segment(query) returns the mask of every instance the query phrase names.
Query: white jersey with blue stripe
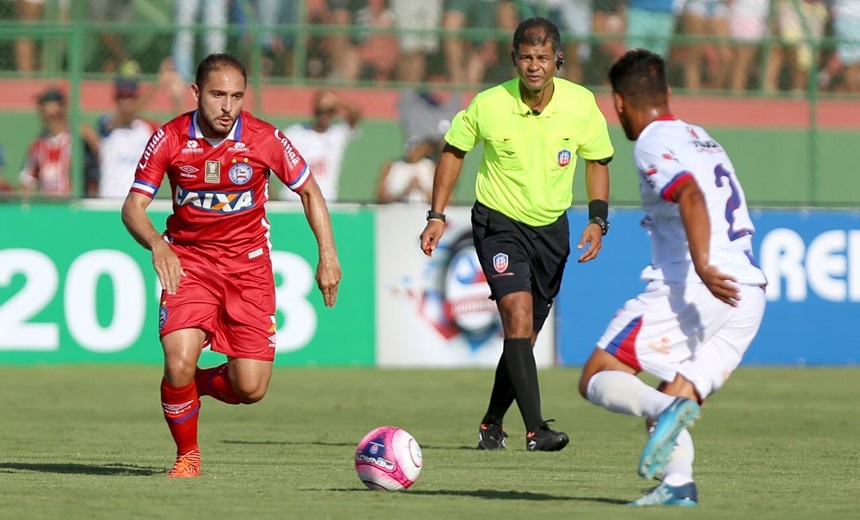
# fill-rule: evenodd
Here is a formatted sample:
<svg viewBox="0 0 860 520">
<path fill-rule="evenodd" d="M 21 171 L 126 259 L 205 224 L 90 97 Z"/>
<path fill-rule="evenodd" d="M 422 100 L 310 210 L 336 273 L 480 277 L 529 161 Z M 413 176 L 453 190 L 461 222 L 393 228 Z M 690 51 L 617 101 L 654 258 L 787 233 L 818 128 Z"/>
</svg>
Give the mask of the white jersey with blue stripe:
<svg viewBox="0 0 860 520">
<path fill-rule="evenodd" d="M 681 218 L 678 204 L 672 200 L 674 190 L 686 180 L 692 178 L 697 182 L 705 198 L 711 227 L 710 263 L 745 284 L 765 284 L 767 279 L 757 265 L 753 254 L 752 241 L 754 230 L 743 191 L 731 161 L 723 148 L 702 128 L 668 116 L 662 116 L 647 126 L 639 136 L 634 149 L 634 160 L 638 171 L 642 204 L 646 214 L 641 223 L 651 237 L 652 249 L 652 262 L 643 270 L 642 279 L 675 282 L 687 282 L 700 281 L 694 269 L 685 230 Z"/>
</svg>

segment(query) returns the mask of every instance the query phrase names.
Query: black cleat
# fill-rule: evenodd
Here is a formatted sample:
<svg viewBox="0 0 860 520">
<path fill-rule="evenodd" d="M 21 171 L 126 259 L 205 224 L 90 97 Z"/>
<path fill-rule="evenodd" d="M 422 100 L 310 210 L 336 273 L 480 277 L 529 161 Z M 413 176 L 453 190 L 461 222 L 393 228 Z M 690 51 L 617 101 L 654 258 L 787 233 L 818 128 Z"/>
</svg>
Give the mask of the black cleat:
<svg viewBox="0 0 860 520">
<path fill-rule="evenodd" d="M 543 422 L 537 431 L 528 433 L 526 439 L 526 447 L 528 451 L 559 451 L 566 447 L 570 441 L 569 437 L 566 433 L 554 431 L 549 427 L 548 423 L 553 421 L 553 418 Z"/>
<path fill-rule="evenodd" d="M 479 428 L 479 442 L 477 448 L 480 450 L 497 450 L 504 449 L 506 445 L 505 438 L 508 436 L 503 427 L 500 425 L 492 423 L 482 423 Z"/>
</svg>

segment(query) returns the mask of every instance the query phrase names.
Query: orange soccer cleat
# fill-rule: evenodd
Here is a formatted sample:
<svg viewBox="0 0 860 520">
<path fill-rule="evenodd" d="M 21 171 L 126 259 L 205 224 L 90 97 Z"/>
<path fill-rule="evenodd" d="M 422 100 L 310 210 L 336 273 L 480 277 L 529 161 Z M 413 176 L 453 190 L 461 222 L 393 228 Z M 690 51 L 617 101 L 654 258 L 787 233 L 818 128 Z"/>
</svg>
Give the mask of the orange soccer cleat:
<svg viewBox="0 0 860 520">
<path fill-rule="evenodd" d="M 176 461 L 173 467 L 166 475 L 167 478 L 190 478 L 199 476 L 200 474 L 201 457 L 199 449 L 195 449 L 184 454 L 178 456 Z"/>
</svg>

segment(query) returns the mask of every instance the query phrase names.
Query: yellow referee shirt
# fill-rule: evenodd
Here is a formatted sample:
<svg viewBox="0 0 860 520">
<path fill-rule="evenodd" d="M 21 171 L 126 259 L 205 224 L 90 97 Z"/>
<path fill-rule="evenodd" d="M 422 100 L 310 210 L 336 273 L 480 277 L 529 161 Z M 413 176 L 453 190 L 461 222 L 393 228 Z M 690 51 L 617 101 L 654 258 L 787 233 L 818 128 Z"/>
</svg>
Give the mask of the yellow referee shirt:
<svg viewBox="0 0 860 520">
<path fill-rule="evenodd" d="M 597 106 L 593 93 L 584 87 L 560 78 L 554 78 L 554 92 L 551 100 L 539 115 L 534 115 L 519 95 L 519 77 L 478 93 L 468 107 L 456 115 L 445 137 L 446 143 L 467 152 L 483 140 L 484 150 L 476 184 L 476 197 L 479 202 L 516 220 L 532 226 L 541 226 L 553 223 L 571 206 L 573 198 L 572 187 L 577 155 L 587 160 L 600 160 L 613 156 L 614 150 L 609 138 L 606 120 Z"/>
</svg>

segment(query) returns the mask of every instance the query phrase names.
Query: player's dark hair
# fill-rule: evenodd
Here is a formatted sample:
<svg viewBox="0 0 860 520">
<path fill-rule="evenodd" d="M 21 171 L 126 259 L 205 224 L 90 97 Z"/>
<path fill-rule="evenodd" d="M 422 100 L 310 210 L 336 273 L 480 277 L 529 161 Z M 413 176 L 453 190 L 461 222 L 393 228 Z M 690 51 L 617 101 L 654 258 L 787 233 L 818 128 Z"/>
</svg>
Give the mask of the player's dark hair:
<svg viewBox="0 0 860 520">
<path fill-rule="evenodd" d="M 666 79 L 665 63 L 661 56 L 645 49 L 634 49 L 627 52 L 614 63 L 609 71 L 609 78 L 613 91 L 619 94 L 635 106 L 643 106 L 648 104 L 661 105 L 668 103 L 668 83 Z"/>
<path fill-rule="evenodd" d="M 539 17 L 532 17 L 521 22 L 515 30 L 513 38 L 512 50 L 515 54 L 523 44 L 541 46 L 546 44 L 548 39 L 552 45 L 553 53 L 557 55 L 561 50 L 561 39 L 558 27 L 551 21 L 545 18 Z"/>
<path fill-rule="evenodd" d="M 216 70 L 223 68 L 232 68 L 240 72 L 247 84 L 247 73 L 245 67 L 240 60 L 228 53 L 213 53 L 204 58 L 198 65 L 195 78 L 195 83 L 198 87 L 202 87 L 203 82 L 207 79 L 209 75 Z"/>
</svg>

